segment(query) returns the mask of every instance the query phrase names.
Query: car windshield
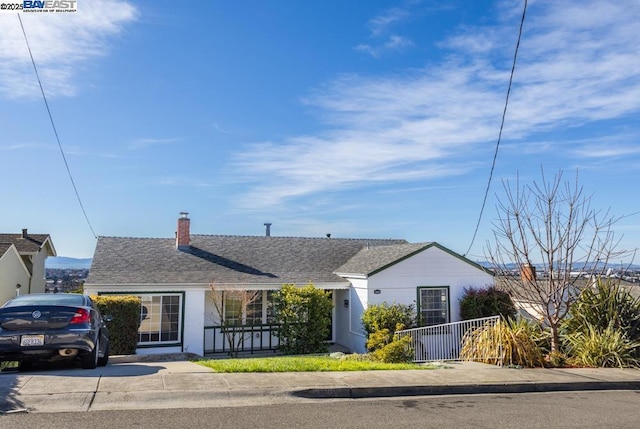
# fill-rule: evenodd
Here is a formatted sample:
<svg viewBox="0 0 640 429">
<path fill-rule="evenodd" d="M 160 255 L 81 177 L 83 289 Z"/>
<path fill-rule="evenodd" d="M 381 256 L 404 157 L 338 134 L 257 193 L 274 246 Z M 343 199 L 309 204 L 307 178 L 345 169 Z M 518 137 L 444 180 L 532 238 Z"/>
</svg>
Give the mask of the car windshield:
<svg viewBox="0 0 640 429">
<path fill-rule="evenodd" d="M 3 305 L 6 307 L 33 305 L 59 305 L 80 306 L 84 305 L 84 296 L 76 294 L 45 294 L 41 295 L 23 295 L 15 298 Z"/>
</svg>

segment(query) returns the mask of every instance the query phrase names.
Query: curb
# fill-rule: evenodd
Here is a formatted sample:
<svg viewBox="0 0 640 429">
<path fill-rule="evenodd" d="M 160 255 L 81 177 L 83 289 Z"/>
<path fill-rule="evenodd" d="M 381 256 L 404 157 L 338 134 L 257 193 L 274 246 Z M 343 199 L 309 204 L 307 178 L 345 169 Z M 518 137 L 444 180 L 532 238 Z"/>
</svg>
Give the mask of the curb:
<svg viewBox="0 0 640 429">
<path fill-rule="evenodd" d="M 315 388 L 292 391 L 291 396 L 310 399 L 353 399 L 410 396 L 461 395 L 478 394 L 541 393 L 543 392 L 623 390 L 640 390 L 640 381 L 592 381 L 590 382 L 558 383 L 515 383 L 493 384 L 457 385 L 445 385 L 439 386 L 433 385 L 415 386 L 366 387 L 324 388 Z"/>
</svg>

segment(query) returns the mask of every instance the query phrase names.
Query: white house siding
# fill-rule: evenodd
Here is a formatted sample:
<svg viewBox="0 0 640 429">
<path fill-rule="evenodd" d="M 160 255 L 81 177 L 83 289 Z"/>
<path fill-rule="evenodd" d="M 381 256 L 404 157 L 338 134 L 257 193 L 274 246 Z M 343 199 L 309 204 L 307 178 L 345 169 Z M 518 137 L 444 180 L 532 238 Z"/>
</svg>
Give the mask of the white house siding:
<svg viewBox="0 0 640 429">
<path fill-rule="evenodd" d="M 460 321 L 459 302 L 463 295 L 466 287 L 483 287 L 494 283 L 493 276 L 475 266 L 436 247 L 431 247 L 370 277 L 368 285 L 370 291 L 380 289 L 380 294 L 370 294 L 369 304 L 378 304 L 384 302 L 396 302 L 406 304 L 416 303 L 418 287 L 449 286 L 450 322 Z"/>
<path fill-rule="evenodd" d="M 367 280 L 352 279 L 353 289 L 352 297 L 358 297 L 360 302 L 359 306 L 355 303 L 352 309 L 351 320 L 352 330 L 357 320 L 361 319 L 362 313 L 368 306 L 385 303 L 416 304 L 418 287 L 449 286 L 449 298 L 450 322 L 460 321 L 459 301 L 467 287 L 483 287 L 494 283 L 494 277 L 475 266 L 436 247 L 431 247 L 413 256 L 395 264 L 371 276 Z M 366 337 L 355 335 L 352 331 L 350 347 L 355 351 L 360 353 L 365 351 Z"/>
<path fill-rule="evenodd" d="M 0 305 L 2 305 L 10 299 L 16 296 L 16 285 L 21 284 L 20 293 L 23 294 L 28 293 L 29 275 L 27 268 L 22 262 L 21 258 L 14 247 L 10 247 L 4 254 L 0 255 Z"/>
<path fill-rule="evenodd" d="M 196 285 L 162 285 L 154 284 L 152 285 L 84 285 L 84 293 L 90 295 L 110 294 L 127 295 L 146 295 L 181 294 L 183 298 L 180 322 L 181 340 L 181 345 L 171 346 L 145 346 L 136 348 L 136 354 L 143 355 L 188 352 L 203 355 L 203 334 L 205 323 L 203 316 L 205 312 L 205 294 L 209 290 L 208 286 Z"/>
<path fill-rule="evenodd" d="M 33 269 L 30 287 L 30 293 L 45 293 L 46 280 L 45 263 L 47 256 L 48 258 L 47 250 L 43 247 L 37 254 L 32 257 Z"/>
</svg>

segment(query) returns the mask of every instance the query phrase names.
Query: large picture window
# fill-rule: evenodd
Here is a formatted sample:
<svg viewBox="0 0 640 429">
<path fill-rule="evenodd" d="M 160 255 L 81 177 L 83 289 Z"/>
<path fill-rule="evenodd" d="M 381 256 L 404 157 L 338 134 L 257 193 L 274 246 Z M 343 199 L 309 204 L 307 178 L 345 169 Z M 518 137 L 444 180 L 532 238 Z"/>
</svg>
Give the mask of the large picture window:
<svg viewBox="0 0 640 429">
<path fill-rule="evenodd" d="M 182 294 L 165 294 L 163 295 L 139 295 L 141 302 L 141 323 L 138 332 L 138 343 L 142 345 L 146 345 L 168 343 L 176 343 L 181 341 L 180 323 L 182 307 L 181 302 Z"/>
<path fill-rule="evenodd" d="M 418 297 L 420 324 L 423 326 L 429 326 L 450 323 L 449 308 L 449 287 L 420 287 L 418 290 Z"/>
</svg>

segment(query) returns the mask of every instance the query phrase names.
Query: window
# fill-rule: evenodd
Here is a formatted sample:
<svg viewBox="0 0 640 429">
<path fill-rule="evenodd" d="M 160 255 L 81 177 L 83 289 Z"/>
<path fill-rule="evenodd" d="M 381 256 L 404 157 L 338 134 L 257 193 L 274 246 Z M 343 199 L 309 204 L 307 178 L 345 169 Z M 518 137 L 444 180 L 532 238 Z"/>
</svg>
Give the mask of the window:
<svg viewBox="0 0 640 429">
<path fill-rule="evenodd" d="M 418 303 L 419 307 L 420 324 L 423 326 L 429 326 L 449 323 L 449 287 L 422 287 L 418 289 L 418 295 L 419 299 Z"/>
<path fill-rule="evenodd" d="M 246 314 L 246 325 L 261 325 L 263 320 L 263 295 L 262 291 L 256 291 L 252 299 L 247 303 Z"/>
<path fill-rule="evenodd" d="M 240 297 L 232 294 L 225 294 L 224 307 L 224 318 L 226 326 L 237 326 L 242 325 L 242 301 Z"/>
<path fill-rule="evenodd" d="M 248 290 L 243 291 L 223 291 L 223 304 L 224 322 L 226 326 L 259 325 L 263 323 L 263 295 L 262 291 Z"/>
<path fill-rule="evenodd" d="M 273 295 L 275 291 L 271 290 L 270 290 L 266 292 L 266 323 L 269 324 L 275 323 L 275 319 L 276 313 L 273 299 Z"/>
<path fill-rule="evenodd" d="M 138 343 L 145 345 L 157 343 L 175 343 L 181 340 L 180 326 L 181 316 L 181 300 L 182 296 L 179 294 L 168 294 L 166 295 L 139 295 L 141 302 L 141 323 L 138 332 Z"/>
</svg>

